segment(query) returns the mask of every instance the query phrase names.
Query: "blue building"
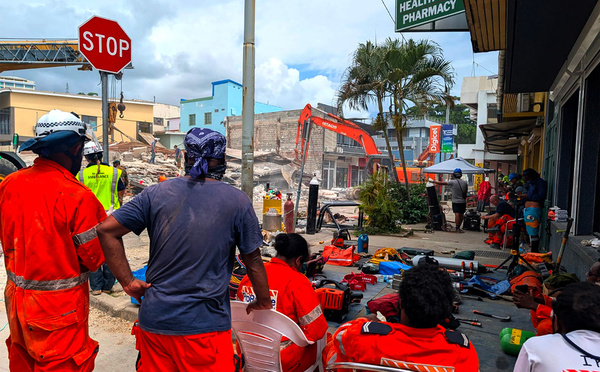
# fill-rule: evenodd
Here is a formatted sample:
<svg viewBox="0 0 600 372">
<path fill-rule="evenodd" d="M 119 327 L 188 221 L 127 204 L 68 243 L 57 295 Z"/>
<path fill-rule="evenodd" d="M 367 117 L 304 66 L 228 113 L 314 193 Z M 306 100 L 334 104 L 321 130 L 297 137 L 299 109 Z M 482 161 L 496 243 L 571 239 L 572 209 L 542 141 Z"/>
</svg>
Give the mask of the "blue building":
<svg viewBox="0 0 600 372">
<path fill-rule="evenodd" d="M 209 97 L 186 100 L 182 99 L 180 103 L 180 130 L 185 133 L 194 127 L 205 127 L 219 132 L 225 135 L 225 129 L 224 120 L 226 116 L 235 116 L 242 115 L 243 93 L 243 89 L 242 85 L 234 81 L 228 79 L 219 81 L 212 82 L 212 95 Z M 281 111 L 282 108 L 258 102 L 255 102 L 255 114 L 274 112 Z"/>
</svg>

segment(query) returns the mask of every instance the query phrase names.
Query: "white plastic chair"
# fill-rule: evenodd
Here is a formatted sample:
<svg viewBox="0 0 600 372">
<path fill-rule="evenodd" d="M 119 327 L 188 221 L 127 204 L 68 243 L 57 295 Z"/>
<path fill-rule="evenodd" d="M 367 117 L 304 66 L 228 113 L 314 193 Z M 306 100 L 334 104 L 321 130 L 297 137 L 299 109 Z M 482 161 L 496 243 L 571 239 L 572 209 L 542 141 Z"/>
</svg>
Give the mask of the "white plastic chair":
<svg viewBox="0 0 600 372">
<path fill-rule="evenodd" d="M 253 371 L 262 372 L 281 372 L 280 350 L 281 338 L 286 337 L 298 346 L 305 347 L 314 343 L 308 340 L 299 326 L 288 317 L 274 310 L 261 310 L 253 311 L 249 314 L 246 313 L 247 302 L 231 301 L 232 329 L 240 346 L 245 362 L 244 371 L 249 372 Z M 326 334 L 322 339 L 317 341 L 317 354 L 315 362 L 304 372 L 309 372 L 318 370 L 322 372 L 321 354 L 326 342 Z"/>
</svg>

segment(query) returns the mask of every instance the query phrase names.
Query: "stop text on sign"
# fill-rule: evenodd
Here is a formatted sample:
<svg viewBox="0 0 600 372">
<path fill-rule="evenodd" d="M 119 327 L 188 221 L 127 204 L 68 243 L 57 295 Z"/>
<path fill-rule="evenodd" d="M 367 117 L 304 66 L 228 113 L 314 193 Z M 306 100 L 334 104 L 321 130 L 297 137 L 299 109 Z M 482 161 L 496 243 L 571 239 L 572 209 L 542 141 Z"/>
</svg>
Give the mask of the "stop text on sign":
<svg viewBox="0 0 600 372">
<path fill-rule="evenodd" d="M 116 56 L 123 57 L 123 52 L 130 50 L 130 44 L 128 40 L 121 39 L 117 39 L 111 36 L 107 36 L 102 34 L 97 33 L 93 33 L 89 31 L 85 31 L 83 34 L 84 43 L 82 44 L 82 48 L 89 51 L 96 50 L 101 54 L 105 51 L 112 56 Z M 95 39 L 96 45 L 94 42 Z"/>
</svg>

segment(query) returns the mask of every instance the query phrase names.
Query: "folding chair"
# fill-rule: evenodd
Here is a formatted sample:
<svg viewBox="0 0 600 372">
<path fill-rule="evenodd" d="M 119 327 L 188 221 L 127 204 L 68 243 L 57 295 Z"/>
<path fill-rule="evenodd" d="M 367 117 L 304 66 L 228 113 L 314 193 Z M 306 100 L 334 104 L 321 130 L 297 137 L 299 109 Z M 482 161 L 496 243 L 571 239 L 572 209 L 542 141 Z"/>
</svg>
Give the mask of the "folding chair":
<svg viewBox="0 0 600 372">
<path fill-rule="evenodd" d="M 244 371 L 277 372 L 281 371 L 280 348 L 281 340 L 284 336 L 300 347 L 305 347 L 315 343 L 308 340 L 299 326 L 288 317 L 274 310 L 261 310 L 253 311 L 249 314 L 246 313 L 247 302 L 231 301 L 232 329 L 237 339 L 245 361 Z M 326 334 L 322 339 L 317 341 L 317 354 L 315 362 L 305 372 L 318 370 L 322 372 L 321 354 L 326 342 Z"/>
</svg>

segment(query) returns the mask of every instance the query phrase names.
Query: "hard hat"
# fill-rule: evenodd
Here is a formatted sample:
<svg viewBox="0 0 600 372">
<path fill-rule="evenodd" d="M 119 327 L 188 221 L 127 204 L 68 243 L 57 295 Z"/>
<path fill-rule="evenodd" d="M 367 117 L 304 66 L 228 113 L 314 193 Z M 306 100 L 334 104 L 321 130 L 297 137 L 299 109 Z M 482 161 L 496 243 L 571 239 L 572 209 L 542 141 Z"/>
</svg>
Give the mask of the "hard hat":
<svg viewBox="0 0 600 372">
<path fill-rule="evenodd" d="M 511 181 L 515 178 L 519 176 L 518 175 L 517 173 L 510 173 L 508 177 L 508 180 Z"/>
<path fill-rule="evenodd" d="M 56 148 L 60 151 L 64 151 L 65 146 L 71 146 L 82 138 L 93 141 L 97 143 L 97 140 L 93 131 L 90 126 L 73 114 L 55 109 L 39 118 L 35 127 L 35 138 L 29 140 L 22 144 L 19 151 L 29 150 L 34 151 L 43 148 Z"/>
<path fill-rule="evenodd" d="M 456 168 L 453 173 L 456 173 L 454 174 L 458 173 L 462 174 L 462 172 L 461 168 Z"/>
<path fill-rule="evenodd" d="M 93 154 L 102 153 L 103 149 L 100 145 L 92 141 L 90 141 L 85 143 L 83 151 L 84 156 L 87 156 Z"/>
</svg>

